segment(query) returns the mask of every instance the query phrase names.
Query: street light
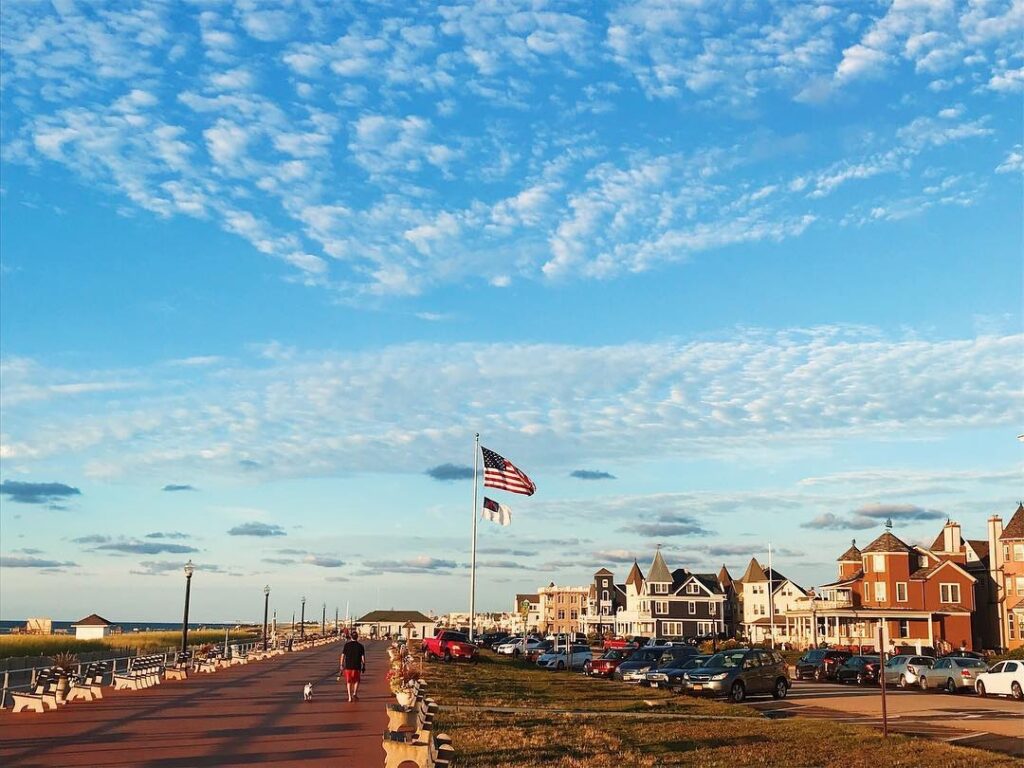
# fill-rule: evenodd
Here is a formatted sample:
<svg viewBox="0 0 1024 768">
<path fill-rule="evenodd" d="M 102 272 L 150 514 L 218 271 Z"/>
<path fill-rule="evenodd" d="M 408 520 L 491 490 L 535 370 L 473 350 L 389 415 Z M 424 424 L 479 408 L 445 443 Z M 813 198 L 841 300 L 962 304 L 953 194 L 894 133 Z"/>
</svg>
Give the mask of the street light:
<svg viewBox="0 0 1024 768">
<path fill-rule="evenodd" d="M 326 636 L 326 603 L 323 603 L 322 612 L 322 623 L 321 636 Z"/>
<path fill-rule="evenodd" d="M 187 652 L 187 644 L 188 622 L 190 595 L 190 583 L 194 571 L 194 567 L 190 559 L 183 568 L 186 576 L 186 587 L 184 607 L 184 613 L 182 629 L 182 634 L 181 653 Z"/>
<path fill-rule="evenodd" d="M 300 637 L 304 639 L 304 612 L 306 601 L 305 595 L 301 599 L 301 607 L 300 630 Z"/>
<path fill-rule="evenodd" d="M 268 647 L 268 613 L 270 589 L 269 585 L 264 586 L 265 604 L 263 630 L 263 651 L 266 652 Z"/>
</svg>

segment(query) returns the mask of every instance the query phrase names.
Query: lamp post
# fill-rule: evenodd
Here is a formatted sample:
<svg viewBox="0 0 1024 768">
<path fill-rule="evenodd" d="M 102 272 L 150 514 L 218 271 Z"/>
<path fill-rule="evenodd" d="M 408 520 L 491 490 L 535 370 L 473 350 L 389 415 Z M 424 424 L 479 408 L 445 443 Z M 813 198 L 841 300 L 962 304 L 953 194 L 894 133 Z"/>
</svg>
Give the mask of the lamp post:
<svg viewBox="0 0 1024 768">
<path fill-rule="evenodd" d="M 194 571 L 194 567 L 190 559 L 183 568 L 186 576 L 186 586 L 182 632 L 181 653 L 187 652 L 187 644 L 188 622 L 190 595 L 190 583 Z"/>
<path fill-rule="evenodd" d="M 322 610 L 322 620 L 321 637 L 326 636 L 326 603 L 323 603 Z"/>
<path fill-rule="evenodd" d="M 306 601 L 305 595 L 301 599 L 301 606 L 300 629 L 300 637 L 304 639 L 304 613 Z"/>
<path fill-rule="evenodd" d="M 264 586 L 265 603 L 263 629 L 263 651 L 266 652 L 268 648 L 268 614 L 270 589 L 269 585 Z"/>
</svg>

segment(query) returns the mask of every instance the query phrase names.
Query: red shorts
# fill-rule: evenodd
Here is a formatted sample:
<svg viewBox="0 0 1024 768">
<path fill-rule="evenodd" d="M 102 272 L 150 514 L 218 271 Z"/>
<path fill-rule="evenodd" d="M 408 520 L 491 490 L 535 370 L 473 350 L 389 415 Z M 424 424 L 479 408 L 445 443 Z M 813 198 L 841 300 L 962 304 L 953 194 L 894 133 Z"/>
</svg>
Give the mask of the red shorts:
<svg viewBox="0 0 1024 768">
<path fill-rule="evenodd" d="M 346 683 L 353 684 L 359 683 L 361 674 L 360 670 L 356 669 L 344 669 L 344 676 Z"/>
</svg>

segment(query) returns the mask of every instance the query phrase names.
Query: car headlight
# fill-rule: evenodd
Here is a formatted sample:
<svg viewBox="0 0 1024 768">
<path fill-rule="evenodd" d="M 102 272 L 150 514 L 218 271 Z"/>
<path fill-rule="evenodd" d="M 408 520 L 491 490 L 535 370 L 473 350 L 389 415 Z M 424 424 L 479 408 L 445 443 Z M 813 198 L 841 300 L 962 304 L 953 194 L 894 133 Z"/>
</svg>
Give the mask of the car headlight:
<svg viewBox="0 0 1024 768">
<path fill-rule="evenodd" d="M 684 673 L 683 675 L 683 679 L 688 680 L 690 679 L 690 677 L 688 673 Z"/>
<path fill-rule="evenodd" d="M 728 672 L 724 672 L 713 676 L 710 679 L 718 681 L 721 680 L 725 680 L 728 676 Z"/>
</svg>

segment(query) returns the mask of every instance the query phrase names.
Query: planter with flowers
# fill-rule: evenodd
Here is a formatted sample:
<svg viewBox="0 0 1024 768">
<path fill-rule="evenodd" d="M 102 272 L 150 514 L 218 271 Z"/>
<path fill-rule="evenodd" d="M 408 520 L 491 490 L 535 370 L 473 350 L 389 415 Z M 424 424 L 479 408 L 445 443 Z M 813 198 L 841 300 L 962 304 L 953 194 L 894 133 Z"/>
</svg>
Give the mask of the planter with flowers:
<svg viewBox="0 0 1024 768">
<path fill-rule="evenodd" d="M 64 703 L 70 686 L 70 679 L 73 674 L 79 662 L 78 657 L 74 654 L 70 652 L 62 652 L 53 656 L 53 665 L 57 672 L 56 698 L 59 703 Z"/>
</svg>

